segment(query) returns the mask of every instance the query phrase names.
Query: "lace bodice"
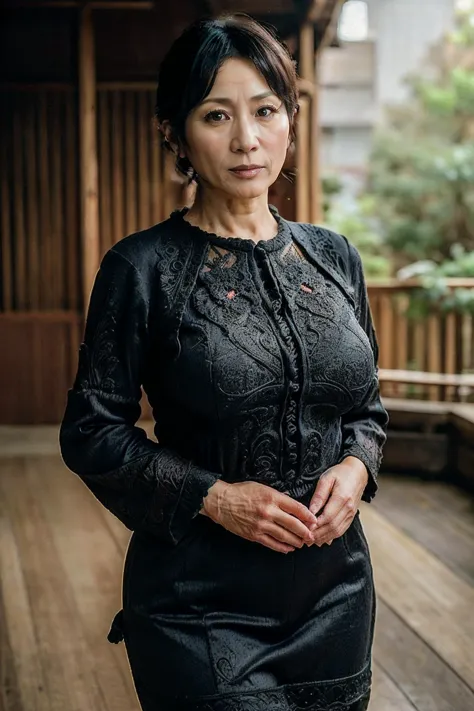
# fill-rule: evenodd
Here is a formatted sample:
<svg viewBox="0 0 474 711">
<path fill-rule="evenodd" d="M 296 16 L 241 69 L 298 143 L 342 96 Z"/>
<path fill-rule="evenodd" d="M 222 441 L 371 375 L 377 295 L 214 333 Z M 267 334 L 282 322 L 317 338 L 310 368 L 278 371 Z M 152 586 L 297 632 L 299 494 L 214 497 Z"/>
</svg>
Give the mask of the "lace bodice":
<svg viewBox="0 0 474 711">
<path fill-rule="evenodd" d="M 105 256 L 93 291 L 77 377 L 70 394 L 61 432 L 62 453 L 67 464 L 82 476 L 97 497 L 131 529 L 142 527 L 175 542 L 186 532 L 209 487 L 218 477 L 230 482 L 255 480 L 281 490 L 307 503 L 322 472 L 349 454 L 359 457 L 370 471 L 365 500 L 374 496 L 388 419 L 379 397 L 377 374 L 377 347 L 358 253 L 340 237 L 316 227 L 286 222 L 272 206 L 277 225 L 276 235 L 267 241 L 225 237 L 204 231 L 185 220 L 186 209 L 175 211 L 166 222 L 120 241 Z M 156 422 L 157 444 L 143 438 L 143 431 L 136 427 L 140 385 L 148 395 Z"/>
</svg>

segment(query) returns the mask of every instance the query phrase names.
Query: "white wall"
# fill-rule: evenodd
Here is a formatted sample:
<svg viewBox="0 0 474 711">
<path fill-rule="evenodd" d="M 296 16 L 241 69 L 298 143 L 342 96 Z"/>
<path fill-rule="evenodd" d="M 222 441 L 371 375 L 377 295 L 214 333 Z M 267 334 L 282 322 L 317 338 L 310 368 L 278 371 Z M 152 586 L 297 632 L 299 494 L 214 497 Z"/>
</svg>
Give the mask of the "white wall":
<svg viewBox="0 0 474 711">
<path fill-rule="evenodd" d="M 454 0 L 369 0 L 369 24 L 376 38 L 377 45 L 375 67 L 375 90 L 379 107 L 386 103 L 403 101 L 407 95 L 407 88 L 403 82 L 403 77 L 410 72 L 415 71 L 426 56 L 428 49 L 454 26 Z"/>
<path fill-rule="evenodd" d="M 338 48 L 327 48 L 320 59 L 319 74 L 321 87 L 320 106 L 321 124 L 324 130 L 321 145 L 321 157 L 323 168 L 364 169 L 371 147 L 372 128 L 382 117 L 384 105 L 404 101 L 408 90 L 403 81 L 405 74 L 417 70 L 431 46 L 454 26 L 454 0 L 367 0 L 369 13 L 369 37 L 365 42 L 347 43 Z"/>
</svg>

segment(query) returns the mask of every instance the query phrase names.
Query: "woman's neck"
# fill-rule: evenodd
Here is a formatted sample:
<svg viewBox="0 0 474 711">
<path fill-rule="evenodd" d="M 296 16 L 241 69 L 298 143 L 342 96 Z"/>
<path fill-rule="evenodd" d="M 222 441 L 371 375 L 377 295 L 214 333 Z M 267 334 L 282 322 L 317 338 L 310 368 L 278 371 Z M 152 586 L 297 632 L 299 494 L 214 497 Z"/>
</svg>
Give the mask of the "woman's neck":
<svg viewBox="0 0 474 711">
<path fill-rule="evenodd" d="M 192 224 L 206 231 L 226 237 L 238 237 L 256 240 L 261 239 L 270 239 L 276 234 L 278 227 L 275 219 L 268 207 L 268 197 L 267 193 L 256 198 L 245 200 L 234 199 L 210 193 L 203 194 L 198 188 L 194 202 L 184 218 Z"/>
</svg>

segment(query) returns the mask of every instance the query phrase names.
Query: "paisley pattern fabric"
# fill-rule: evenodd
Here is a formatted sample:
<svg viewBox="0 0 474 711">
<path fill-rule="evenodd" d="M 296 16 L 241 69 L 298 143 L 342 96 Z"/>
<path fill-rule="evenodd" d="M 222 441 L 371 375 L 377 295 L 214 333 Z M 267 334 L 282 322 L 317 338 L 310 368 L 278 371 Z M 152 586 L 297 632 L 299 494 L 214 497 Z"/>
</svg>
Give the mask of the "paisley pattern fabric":
<svg viewBox="0 0 474 711">
<path fill-rule="evenodd" d="M 363 498 L 367 502 L 374 497 L 389 417 L 380 400 L 377 373 L 378 350 L 359 253 L 344 237 L 316 226 L 286 221 L 270 206 L 277 226 L 273 239 L 256 241 L 207 233 L 185 221 L 186 209 L 175 211 L 162 223 L 121 240 L 105 254 L 93 287 L 77 372 L 60 429 L 61 452 L 66 465 L 84 481 L 97 498 L 133 532 L 124 573 L 124 606 L 113 621 L 109 641 L 125 640 L 139 698 L 145 710 L 235 711 L 318 709 L 348 709 L 370 691 L 370 658 L 375 610 L 375 598 L 369 550 L 358 514 L 347 532 L 330 546 L 302 548 L 287 556 L 237 537 L 198 513 L 208 489 L 218 478 L 231 482 L 258 481 L 308 504 L 321 473 L 350 455 L 360 458 L 370 474 Z M 152 406 L 157 441 L 151 440 L 137 424 L 143 390 Z"/>
</svg>

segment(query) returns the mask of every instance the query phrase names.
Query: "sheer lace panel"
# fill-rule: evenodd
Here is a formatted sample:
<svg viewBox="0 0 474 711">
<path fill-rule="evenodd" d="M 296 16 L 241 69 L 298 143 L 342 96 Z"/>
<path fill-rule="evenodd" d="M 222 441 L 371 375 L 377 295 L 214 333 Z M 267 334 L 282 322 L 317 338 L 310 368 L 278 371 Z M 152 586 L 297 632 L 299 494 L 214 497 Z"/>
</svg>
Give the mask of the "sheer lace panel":
<svg viewBox="0 0 474 711">
<path fill-rule="evenodd" d="M 237 254 L 216 245 L 212 244 L 209 247 L 203 270 L 204 274 L 214 268 L 229 268 L 236 264 L 237 258 Z"/>
</svg>

